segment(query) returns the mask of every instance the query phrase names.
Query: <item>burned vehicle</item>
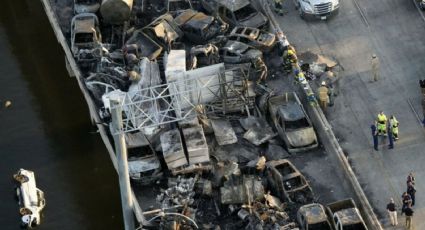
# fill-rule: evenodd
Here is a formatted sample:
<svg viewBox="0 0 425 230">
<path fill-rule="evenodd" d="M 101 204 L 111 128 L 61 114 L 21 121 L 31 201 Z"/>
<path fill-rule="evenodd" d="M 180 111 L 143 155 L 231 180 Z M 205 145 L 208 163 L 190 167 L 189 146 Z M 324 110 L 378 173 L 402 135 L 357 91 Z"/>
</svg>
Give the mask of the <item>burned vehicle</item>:
<svg viewBox="0 0 425 230">
<path fill-rule="evenodd" d="M 181 12 L 186 10 L 193 9 L 193 8 L 192 4 L 190 0 L 167 0 L 166 6 L 167 8 L 167 13 L 168 13 L 174 16 L 177 14 L 181 13 Z"/>
<path fill-rule="evenodd" d="M 235 0 L 231 1 L 225 0 L 201 0 L 201 4 L 206 10 L 212 14 L 216 13 L 226 22 L 232 27 L 237 26 L 241 26 L 257 28 L 265 27 L 268 22 L 267 17 L 253 7 L 252 3 L 248 0 Z"/>
<path fill-rule="evenodd" d="M 228 41 L 219 51 L 220 56 L 222 59 L 224 63 L 236 64 L 243 63 L 247 63 L 249 62 L 254 63 L 256 59 L 262 58 L 262 52 L 248 45 L 241 42 L 235 41 Z"/>
<path fill-rule="evenodd" d="M 183 36 L 183 33 L 178 26 L 174 21 L 173 17 L 169 14 L 164 14 L 156 19 L 148 25 L 142 29 L 143 33 L 150 37 L 153 40 L 164 48 L 168 49 L 172 43 Z"/>
<path fill-rule="evenodd" d="M 99 28 L 99 21 L 96 15 L 92 13 L 82 13 L 73 17 L 71 24 L 71 50 L 75 58 L 79 61 L 88 61 L 100 58 L 102 50 L 101 49 L 101 36 Z"/>
<path fill-rule="evenodd" d="M 126 45 L 130 46 L 131 45 L 136 48 L 135 50 L 136 54 L 134 55 L 141 57 L 146 57 L 150 60 L 154 60 L 155 59 L 162 53 L 163 49 L 161 45 L 160 45 L 142 31 L 142 29 L 139 29 L 134 31 L 129 39 L 127 40 Z"/>
<path fill-rule="evenodd" d="M 99 10 L 100 6 L 100 0 L 74 0 L 74 11 L 76 14 L 85 13 L 95 13 Z"/>
<path fill-rule="evenodd" d="M 316 148 L 318 145 L 317 137 L 311 122 L 298 97 L 295 92 L 285 93 L 285 94 L 269 98 L 268 103 L 268 107 L 270 115 L 275 127 L 283 141 L 285 142 L 288 152 L 292 153 L 304 151 Z"/>
<path fill-rule="evenodd" d="M 244 43 L 262 51 L 270 51 L 273 47 L 274 46 L 276 41 L 276 37 L 274 34 L 263 31 L 256 28 L 246 27 L 235 27 L 231 32 L 229 36 L 228 35 L 228 39 L 234 41 L 238 41 Z"/>
<path fill-rule="evenodd" d="M 267 167 L 267 175 L 268 181 L 271 187 L 271 191 L 277 196 L 281 199 L 289 202 L 293 202 L 303 204 L 309 203 L 313 201 L 314 195 L 311 187 L 305 178 L 297 168 L 288 160 L 283 159 L 281 160 L 270 161 L 266 163 Z"/>
<path fill-rule="evenodd" d="M 187 10 L 179 14 L 175 19 L 175 21 L 189 41 L 198 44 L 203 44 L 220 34 L 222 34 L 228 29 L 228 24 L 216 18 L 207 15 L 203 13 L 192 10 Z"/>
<path fill-rule="evenodd" d="M 331 224 L 327 215 L 325 209 L 322 204 L 316 203 L 311 203 L 313 204 L 302 205 L 304 206 L 300 207 L 297 213 L 297 219 L 300 226 L 300 229 L 305 230 L 332 230 Z"/>
<path fill-rule="evenodd" d="M 145 185 L 152 183 L 157 180 L 162 176 L 162 169 L 159 160 L 155 154 L 150 152 L 147 152 L 148 148 L 146 147 L 144 148 L 138 148 L 139 154 L 129 157 L 128 160 L 129 175 L 131 179 L 135 182 L 140 184 Z M 138 155 L 141 153 L 147 153 L 149 154 Z"/>
<path fill-rule="evenodd" d="M 330 217 L 331 222 L 335 230 L 366 230 L 368 229 L 353 199 L 347 199 L 343 200 L 327 204 L 327 212 Z"/>
</svg>

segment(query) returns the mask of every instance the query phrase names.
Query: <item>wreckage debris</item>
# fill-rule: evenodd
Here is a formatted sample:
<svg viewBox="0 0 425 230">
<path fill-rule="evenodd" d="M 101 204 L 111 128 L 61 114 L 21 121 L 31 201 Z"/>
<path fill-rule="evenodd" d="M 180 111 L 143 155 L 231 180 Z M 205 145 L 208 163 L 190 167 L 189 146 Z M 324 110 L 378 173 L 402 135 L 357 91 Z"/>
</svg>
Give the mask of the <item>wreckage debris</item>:
<svg viewBox="0 0 425 230">
<path fill-rule="evenodd" d="M 106 124 L 110 122 L 111 99 L 119 99 L 123 113 L 123 129 L 128 152 L 129 174 L 133 185 L 151 186 L 157 192 L 154 206 L 142 207 L 149 224 L 162 229 L 296 229 L 292 209 L 287 208 L 294 203 L 301 205 L 311 202 L 314 197 L 312 190 L 304 176 L 289 161 L 281 160 L 290 156 L 288 152 L 304 151 L 317 146 L 317 139 L 312 126 L 296 94 L 290 92 L 276 96 L 266 87 L 254 84 L 254 80 L 264 80 L 268 73 L 268 55 L 276 55 L 275 46 L 288 46 L 285 36 L 267 31 L 268 19 L 247 0 L 226 1 L 222 0 L 170 0 L 166 1 L 94 0 L 76 1 L 74 7 L 75 17 L 65 26 L 70 27 L 69 40 L 72 53 L 83 74 L 85 84 L 95 102 L 101 117 Z M 311 62 L 307 67 L 313 75 L 320 73 L 321 66 Z M 257 96 L 262 96 L 261 101 L 262 107 L 256 104 Z M 286 150 L 281 146 L 278 135 L 286 145 Z"/>
</svg>

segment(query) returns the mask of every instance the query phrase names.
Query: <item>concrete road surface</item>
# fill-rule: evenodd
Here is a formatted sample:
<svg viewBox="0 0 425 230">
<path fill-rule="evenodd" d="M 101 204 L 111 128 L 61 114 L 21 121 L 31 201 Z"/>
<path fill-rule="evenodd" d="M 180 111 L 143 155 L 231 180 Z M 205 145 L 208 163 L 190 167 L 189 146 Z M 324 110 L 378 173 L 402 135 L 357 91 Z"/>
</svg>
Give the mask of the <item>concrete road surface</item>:
<svg viewBox="0 0 425 230">
<path fill-rule="evenodd" d="M 423 119 L 420 101 L 421 95 L 418 80 L 425 77 L 425 23 L 411 0 L 347 0 L 341 2 L 340 14 L 326 21 L 315 20 L 307 22 L 299 18 L 291 0 L 286 2 L 287 15 L 277 17 L 290 42 L 295 45 L 299 54 L 308 50 L 333 57 L 345 68 L 342 72 L 341 93 L 336 99 L 335 105 L 327 111 L 327 116 L 342 147 L 347 154 L 362 186 L 376 212 L 386 229 L 392 229 L 385 211 L 386 204 L 390 197 L 394 197 L 399 207 L 401 206 L 400 195 L 406 188 L 406 176 L 411 169 L 416 172 L 417 201 L 414 207 L 414 229 L 418 230 L 425 229 L 425 213 L 425 199 L 423 193 L 425 189 L 425 132 L 418 119 Z M 380 109 L 384 111 L 388 117 L 393 113 L 400 122 L 400 140 L 396 142 L 393 150 L 388 150 L 388 140 L 384 138 L 380 140 L 379 152 L 373 151 L 370 126 Z M 381 60 L 381 80 L 372 83 L 370 58 L 374 52 Z M 404 228 L 404 217 L 399 217 L 399 230 Z"/>
</svg>

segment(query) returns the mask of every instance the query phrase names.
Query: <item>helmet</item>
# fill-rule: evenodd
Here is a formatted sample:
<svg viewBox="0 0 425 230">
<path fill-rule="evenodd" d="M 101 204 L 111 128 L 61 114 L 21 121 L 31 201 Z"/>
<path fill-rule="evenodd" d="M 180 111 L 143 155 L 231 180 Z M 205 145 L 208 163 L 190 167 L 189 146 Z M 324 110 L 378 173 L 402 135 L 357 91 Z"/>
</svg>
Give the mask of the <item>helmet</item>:
<svg viewBox="0 0 425 230">
<path fill-rule="evenodd" d="M 322 81 L 321 84 L 321 86 L 326 86 L 326 82 L 324 81 Z"/>
<path fill-rule="evenodd" d="M 376 58 L 376 54 L 374 54 L 376 53 L 372 54 L 372 58 Z"/>
</svg>

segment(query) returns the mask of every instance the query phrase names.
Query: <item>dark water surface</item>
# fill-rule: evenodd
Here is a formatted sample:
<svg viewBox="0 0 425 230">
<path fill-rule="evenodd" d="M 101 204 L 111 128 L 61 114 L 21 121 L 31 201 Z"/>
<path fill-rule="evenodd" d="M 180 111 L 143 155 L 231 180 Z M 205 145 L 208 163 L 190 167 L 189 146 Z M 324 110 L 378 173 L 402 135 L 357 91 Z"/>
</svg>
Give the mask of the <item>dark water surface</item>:
<svg viewBox="0 0 425 230">
<path fill-rule="evenodd" d="M 36 229 L 58 230 L 63 229 L 77 230 L 90 229 L 123 229 L 122 218 L 117 177 L 105 148 L 98 134 L 90 134 L 94 130 L 90 123 L 89 114 L 84 100 L 75 79 L 69 78 L 65 68 L 63 51 L 58 44 L 39 0 L 1 0 L 0 15 L 0 181 L 0 230 L 19 229 L 19 219 L 17 202 L 13 198 L 13 189 L 12 174 L 21 167 L 36 171 L 37 184 L 46 194 L 47 204 L 42 225 Z M 13 101 L 12 107 L 5 109 L 3 104 L 6 99 Z"/>
</svg>

